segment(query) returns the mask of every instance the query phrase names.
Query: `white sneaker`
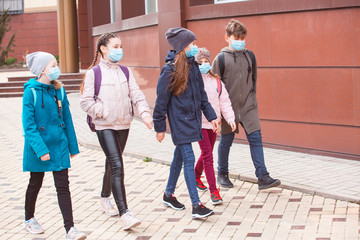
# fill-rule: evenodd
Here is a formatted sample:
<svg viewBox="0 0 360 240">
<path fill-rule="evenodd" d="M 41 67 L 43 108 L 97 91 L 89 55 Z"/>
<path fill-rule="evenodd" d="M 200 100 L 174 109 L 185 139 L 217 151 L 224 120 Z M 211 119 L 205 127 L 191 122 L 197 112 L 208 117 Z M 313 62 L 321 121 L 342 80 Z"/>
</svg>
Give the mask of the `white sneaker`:
<svg viewBox="0 0 360 240">
<path fill-rule="evenodd" d="M 83 240 L 87 238 L 86 234 L 82 232 L 81 232 L 74 227 L 71 227 L 71 228 L 66 235 L 66 240 Z"/>
<path fill-rule="evenodd" d="M 141 221 L 132 216 L 131 212 L 128 209 L 127 212 L 123 215 L 120 218 L 120 220 L 123 230 L 127 230 L 131 228 L 135 227 L 141 224 Z"/>
<path fill-rule="evenodd" d="M 106 198 L 102 198 L 100 199 L 100 203 L 101 207 L 107 215 L 114 216 L 118 215 L 119 213 L 117 209 L 111 204 L 110 197 Z"/>
<path fill-rule="evenodd" d="M 24 221 L 24 225 L 23 223 L 24 229 L 25 229 L 31 233 L 34 234 L 39 234 L 44 233 L 44 230 L 34 217 L 27 221 Z"/>
</svg>

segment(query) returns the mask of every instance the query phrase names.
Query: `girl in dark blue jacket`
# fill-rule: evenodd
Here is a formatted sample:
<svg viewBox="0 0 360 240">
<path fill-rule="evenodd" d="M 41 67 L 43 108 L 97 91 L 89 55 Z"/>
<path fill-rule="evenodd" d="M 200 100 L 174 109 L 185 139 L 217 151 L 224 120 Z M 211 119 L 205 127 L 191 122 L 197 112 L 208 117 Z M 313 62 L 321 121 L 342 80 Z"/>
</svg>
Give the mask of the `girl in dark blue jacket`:
<svg viewBox="0 0 360 240">
<path fill-rule="evenodd" d="M 192 204 L 192 218 L 205 218 L 214 212 L 201 204 L 197 191 L 194 170 L 195 157 L 193 151 L 191 143 L 196 142 L 202 139 L 201 128 L 201 118 L 203 112 L 208 121 L 213 124 L 213 130 L 217 133 L 218 127 L 217 116 L 209 102 L 205 91 L 202 76 L 199 70 L 198 63 L 193 59 L 197 52 L 196 37 L 194 33 L 184 28 L 179 27 L 169 29 L 166 33 L 166 37 L 169 43 L 174 49 L 168 52 L 166 59 L 167 64 L 162 68 L 157 87 L 157 97 L 155 105 L 153 117 L 157 140 L 160 142 L 164 139 L 166 128 L 166 115 L 167 115 L 171 130 L 172 139 L 176 147 L 174 153 L 174 157 L 170 169 L 169 178 L 163 198 L 163 204 L 177 210 L 181 210 L 185 208 L 184 204 L 179 203 L 174 195 L 176 184 L 184 162 L 184 175 Z"/>
</svg>

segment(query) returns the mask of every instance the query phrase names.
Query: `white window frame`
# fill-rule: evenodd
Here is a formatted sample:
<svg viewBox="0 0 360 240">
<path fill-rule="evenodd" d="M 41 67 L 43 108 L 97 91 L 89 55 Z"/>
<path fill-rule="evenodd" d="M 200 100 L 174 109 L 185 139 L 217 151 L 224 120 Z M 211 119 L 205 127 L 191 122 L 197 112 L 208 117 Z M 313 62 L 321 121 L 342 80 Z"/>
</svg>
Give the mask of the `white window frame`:
<svg viewBox="0 0 360 240">
<path fill-rule="evenodd" d="M 229 3 L 237 2 L 248 1 L 250 0 L 214 0 L 214 4 L 218 4 Z"/>
<path fill-rule="evenodd" d="M 145 0 L 145 13 L 146 15 L 149 14 L 148 3 L 149 0 Z M 158 12 L 158 0 L 155 0 L 156 9 L 155 12 Z"/>
<path fill-rule="evenodd" d="M 110 21 L 111 23 L 115 23 L 116 22 L 116 18 L 115 5 L 115 0 L 110 0 L 110 15 L 111 19 Z"/>
</svg>

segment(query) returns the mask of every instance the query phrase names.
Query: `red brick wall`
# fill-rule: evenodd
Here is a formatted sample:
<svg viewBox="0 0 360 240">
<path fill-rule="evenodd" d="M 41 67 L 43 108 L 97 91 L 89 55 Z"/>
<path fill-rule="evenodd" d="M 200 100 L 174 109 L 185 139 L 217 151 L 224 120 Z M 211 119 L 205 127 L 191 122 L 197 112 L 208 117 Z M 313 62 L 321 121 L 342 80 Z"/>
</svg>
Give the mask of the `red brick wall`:
<svg viewBox="0 0 360 240">
<path fill-rule="evenodd" d="M 23 57 L 26 52 L 42 51 L 49 52 L 55 55 L 58 55 L 58 44 L 57 21 L 57 12 L 45 12 L 43 13 L 30 13 L 17 15 L 13 15 L 10 23 L 12 28 L 11 31 L 6 34 L 6 37 L 3 41 L 2 46 L 8 43 L 10 36 L 14 33 L 16 33 L 15 39 L 15 43 L 14 52 L 10 53 L 8 57 L 16 57 L 19 61 L 23 61 Z"/>
</svg>

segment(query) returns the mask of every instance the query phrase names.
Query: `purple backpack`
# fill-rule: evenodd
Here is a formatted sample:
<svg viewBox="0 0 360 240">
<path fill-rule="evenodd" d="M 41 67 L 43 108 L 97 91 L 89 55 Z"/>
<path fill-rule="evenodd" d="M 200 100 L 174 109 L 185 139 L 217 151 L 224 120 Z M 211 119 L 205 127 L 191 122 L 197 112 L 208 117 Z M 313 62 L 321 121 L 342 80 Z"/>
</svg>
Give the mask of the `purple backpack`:
<svg viewBox="0 0 360 240">
<path fill-rule="evenodd" d="M 94 72 L 95 77 L 94 84 L 94 96 L 95 102 L 97 98 L 99 93 L 102 79 L 101 69 L 99 65 L 97 65 L 92 68 Z M 96 132 L 95 128 L 95 124 L 93 123 L 92 118 L 91 116 L 87 115 L 87 122 L 92 132 Z M 128 85 L 129 83 L 129 71 L 127 67 L 119 64 L 119 66 L 125 75 L 127 79 Z"/>
</svg>

